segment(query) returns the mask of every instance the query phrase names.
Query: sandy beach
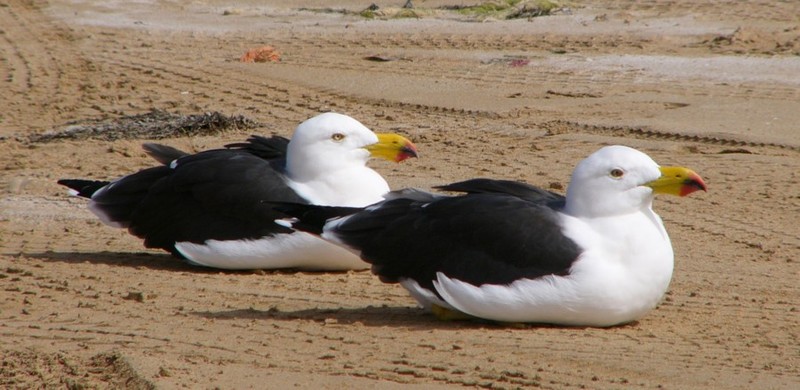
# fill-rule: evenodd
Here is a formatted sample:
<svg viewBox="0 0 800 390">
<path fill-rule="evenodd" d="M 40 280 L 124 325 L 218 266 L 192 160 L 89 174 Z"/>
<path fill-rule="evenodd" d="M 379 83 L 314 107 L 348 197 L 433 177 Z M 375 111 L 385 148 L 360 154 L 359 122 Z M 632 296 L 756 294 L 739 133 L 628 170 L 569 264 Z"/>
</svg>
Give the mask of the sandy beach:
<svg viewBox="0 0 800 390">
<path fill-rule="evenodd" d="M 413 10 L 399 9 L 405 1 L 149 1 L 7 0 L 0 4 L 0 351 L 0 388 L 184 388 L 233 389 L 338 388 L 751 389 L 800 389 L 800 13 L 800 2 L 784 1 L 599 0 L 562 2 L 547 15 L 504 20 L 498 13 L 474 14 L 455 8 L 481 3 L 461 0 L 415 0 Z M 397 132 L 415 141 L 421 157 L 398 164 L 378 160 L 370 163 L 395 188 L 426 188 L 474 177 L 518 180 L 563 193 L 576 163 L 603 145 L 622 144 L 641 149 L 661 164 L 689 166 L 703 176 L 710 189 L 686 198 L 658 197 L 654 207 L 664 220 L 675 250 L 675 273 L 664 301 L 636 323 L 606 329 L 508 325 L 465 321 L 442 322 L 423 312 L 400 286 L 381 283 L 371 272 L 223 271 L 193 267 L 162 252 L 147 249 L 126 231 L 105 226 L 56 181 L 62 178 L 112 179 L 156 164 L 140 147 L 152 140 L 193 152 L 214 148 L 258 134 L 290 136 L 296 124 L 326 110 L 351 115 L 376 132 Z M 245 117 L 258 125 L 189 136 L 79 136 L 73 130 L 156 112 L 187 116 L 213 112 Z M 244 63 L 238 59 L 248 50 L 268 45 L 280 51 L 280 62 Z M 362 13 L 373 2 L 378 10 Z"/>
</svg>

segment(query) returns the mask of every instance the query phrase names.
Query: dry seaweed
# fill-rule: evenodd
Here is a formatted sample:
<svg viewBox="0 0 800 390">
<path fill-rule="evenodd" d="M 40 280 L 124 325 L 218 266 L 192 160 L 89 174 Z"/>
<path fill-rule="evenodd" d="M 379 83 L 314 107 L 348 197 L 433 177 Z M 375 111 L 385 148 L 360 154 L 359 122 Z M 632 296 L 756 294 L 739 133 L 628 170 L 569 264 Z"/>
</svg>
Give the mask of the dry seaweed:
<svg viewBox="0 0 800 390">
<path fill-rule="evenodd" d="M 241 115 L 229 116 L 216 112 L 188 115 L 173 114 L 162 110 L 153 110 L 147 113 L 127 116 L 104 121 L 79 121 L 68 123 L 63 129 L 30 136 L 28 141 L 39 143 L 50 142 L 63 139 L 76 140 L 92 139 L 110 141 L 122 139 L 160 139 L 185 136 L 214 135 L 226 130 L 247 129 L 261 127 L 260 123 Z"/>
</svg>

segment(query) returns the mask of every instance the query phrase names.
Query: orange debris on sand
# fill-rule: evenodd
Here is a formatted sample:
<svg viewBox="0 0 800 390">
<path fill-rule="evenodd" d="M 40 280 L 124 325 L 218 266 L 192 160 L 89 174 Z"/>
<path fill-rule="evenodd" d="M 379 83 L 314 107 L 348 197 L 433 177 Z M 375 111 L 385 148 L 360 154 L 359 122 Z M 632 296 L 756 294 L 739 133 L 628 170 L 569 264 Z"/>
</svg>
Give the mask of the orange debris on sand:
<svg viewBox="0 0 800 390">
<path fill-rule="evenodd" d="M 281 55 L 274 47 L 270 46 L 264 46 L 262 47 L 248 50 L 240 59 L 241 62 L 251 63 L 254 62 L 279 62 Z"/>
</svg>

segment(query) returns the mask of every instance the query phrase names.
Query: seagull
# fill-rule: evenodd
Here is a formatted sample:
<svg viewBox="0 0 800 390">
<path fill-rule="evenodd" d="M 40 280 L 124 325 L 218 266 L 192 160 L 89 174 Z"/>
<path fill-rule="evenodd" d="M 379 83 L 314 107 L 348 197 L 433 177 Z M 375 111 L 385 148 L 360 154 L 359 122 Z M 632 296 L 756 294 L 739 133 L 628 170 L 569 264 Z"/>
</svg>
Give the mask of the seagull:
<svg viewBox="0 0 800 390">
<path fill-rule="evenodd" d="M 441 190 L 462 193 L 453 196 L 408 189 L 387 194 L 384 201 L 365 207 L 352 208 L 283 204 L 274 207 L 290 216 L 294 228 L 312 233 L 350 250 L 372 265 L 372 271 L 384 282 L 401 284 L 419 304 L 441 319 L 476 318 L 500 322 L 606 327 L 629 323 L 642 317 L 658 304 L 668 287 L 673 270 L 673 250 L 662 220 L 652 209 L 654 194 L 686 195 L 699 190 L 706 191 L 706 185 L 698 174 L 688 168 L 660 166 L 644 153 L 626 146 L 615 145 L 602 148 L 577 164 L 565 196 L 519 182 L 502 180 L 474 179 L 437 187 Z"/>
<path fill-rule="evenodd" d="M 371 156 L 398 162 L 417 155 L 417 150 L 411 141 L 397 134 L 376 134 L 352 117 L 335 113 L 324 113 L 300 123 L 290 140 L 277 136 L 270 138 L 252 136 L 245 142 L 228 145 L 224 148 L 189 154 L 168 146 L 145 143 L 144 150 L 163 165 L 148 168 L 110 182 L 74 179 L 58 180 L 59 184 L 69 187 L 71 194 L 90 199 L 88 208 L 107 225 L 127 229 L 132 234 L 143 239 L 145 247 L 163 249 L 196 265 L 224 269 L 268 269 L 289 268 L 324 271 L 363 269 L 369 266 L 352 253 L 304 232 L 297 232 L 276 219 L 285 217 L 266 202 L 286 202 L 335 206 L 361 207 L 380 201 L 390 188 L 382 176 L 365 165 Z"/>
</svg>

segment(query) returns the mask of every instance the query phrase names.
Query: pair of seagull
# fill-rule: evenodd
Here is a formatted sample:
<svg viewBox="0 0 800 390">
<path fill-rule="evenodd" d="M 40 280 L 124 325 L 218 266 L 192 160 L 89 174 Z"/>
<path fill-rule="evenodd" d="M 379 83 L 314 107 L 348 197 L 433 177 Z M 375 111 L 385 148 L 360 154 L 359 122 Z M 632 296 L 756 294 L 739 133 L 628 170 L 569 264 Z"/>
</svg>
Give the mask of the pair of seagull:
<svg viewBox="0 0 800 390">
<path fill-rule="evenodd" d="M 255 136 L 242 143 L 190 155 L 167 146 L 145 143 L 145 150 L 162 164 L 112 181 L 60 180 L 75 195 L 89 198 L 89 209 L 108 225 L 126 228 L 148 247 L 162 248 L 197 265 L 227 269 L 292 268 L 319 270 L 371 269 L 384 282 L 401 284 L 420 305 L 442 319 L 472 317 L 504 322 L 526 322 L 605 327 L 636 321 L 656 306 L 667 289 L 674 269 L 672 245 L 660 217 L 651 209 L 655 193 L 684 196 L 707 187 L 698 174 L 684 167 L 661 167 L 644 153 L 625 146 L 605 146 L 577 164 L 565 196 L 519 182 L 478 178 L 436 188 L 461 195 L 447 195 L 410 189 L 391 192 L 383 177 L 365 165 L 371 156 L 398 162 L 418 154 L 414 144 L 397 134 L 375 134 L 357 120 L 341 114 L 324 113 L 299 124 L 290 140 Z"/>
</svg>

